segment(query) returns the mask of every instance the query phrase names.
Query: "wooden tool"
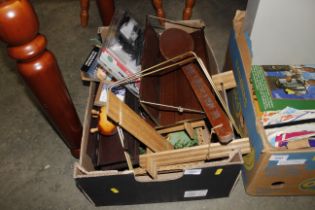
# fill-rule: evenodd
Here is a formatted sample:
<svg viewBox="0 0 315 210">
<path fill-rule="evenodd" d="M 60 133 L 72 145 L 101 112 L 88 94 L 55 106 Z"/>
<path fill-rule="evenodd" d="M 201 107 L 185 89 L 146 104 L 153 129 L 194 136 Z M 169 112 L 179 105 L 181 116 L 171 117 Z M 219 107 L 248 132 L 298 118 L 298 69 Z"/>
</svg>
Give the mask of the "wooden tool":
<svg viewBox="0 0 315 210">
<path fill-rule="evenodd" d="M 242 139 L 238 139 L 234 141 L 227 145 L 222 145 L 219 143 L 213 143 L 206 145 L 197 146 L 186 148 L 168 151 L 159 152 L 141 155 L 140 156 L 140 166 L 146 169 L 149 174 L 154 178 L 156 178 L 160 167 L 164 166 L 168 166 L 193 162 L 214 159 L 218 158 L 229 157 L 230 152 L 233 150 L 239 150 L 242 154 L 246 154 L 250 152 L 250 146 L 248 138 L 244 138 Z"/>
<path fill-rule="evenodd" d="M 153 152 L 169 150 L 173 148 L 171 144 L 159 134 L 143 119 L 131 109 L 124 103 L 115 96 L 111 91 L 108 91 L 107 115 L 111 119 L 134 136 L 152 150 Z"/>
<path fill-rule="evenodd" d="M 206 115 L 214 129 L 221 143 L 226 143 L 230 141 L 234 138 L 234 134 L 229 119 L 220 106 L 217 102 L 215 96 L 212 92 L 205 79 L 201 72 L 199 67 L 193 63 L 182 66 L 182 69 L 193 90 L 206 114 Z M 194 49 L 194 42 L 191 36 L 183 30 L 175 28 L 165 30 L 160 37 L 160 50 L 165 59 L 169 59 Z"/>
</svg>

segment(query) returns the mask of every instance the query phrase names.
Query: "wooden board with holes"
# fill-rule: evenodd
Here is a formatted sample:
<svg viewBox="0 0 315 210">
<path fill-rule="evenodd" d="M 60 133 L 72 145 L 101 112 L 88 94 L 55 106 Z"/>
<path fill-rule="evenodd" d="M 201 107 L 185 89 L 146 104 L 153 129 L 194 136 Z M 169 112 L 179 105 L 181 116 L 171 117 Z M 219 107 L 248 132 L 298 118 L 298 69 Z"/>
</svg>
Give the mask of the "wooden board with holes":
<svg viewBox="0 0 315 210">
<path fill-rule="evenodd" d="M 144 144 L 148 147 L 154 152 L 161 151 L 169 150 L 173 148 L 171 144 L 159 134 L 146 122 L 138 115 L 124 103 L 119 99 L 111 92 L 108 93 L 107 113 L 108 117 L 112 120 L 117 123 Z"/>
<path fill-rule="evenodd" d="M 167 166 L 177 164 L 181 164 L 199 161 L 219 158 L 228 157 L 232 150 L 239 150 L 241 154 L 246 154 L 250 152 L 250 146 L 248 138 L 244 138 L 242 139 L 238 139 L 233 141 L 227 145 L 222 145 L 219 143 L 212 143 L 207 145 L 203 145 L 186 148 L 169 151 L 158 152 L 149 154 L 140 155 L 140 166 L 146 170 L 153 178 L 156 178 L 160 166 Z"/>
</svg>

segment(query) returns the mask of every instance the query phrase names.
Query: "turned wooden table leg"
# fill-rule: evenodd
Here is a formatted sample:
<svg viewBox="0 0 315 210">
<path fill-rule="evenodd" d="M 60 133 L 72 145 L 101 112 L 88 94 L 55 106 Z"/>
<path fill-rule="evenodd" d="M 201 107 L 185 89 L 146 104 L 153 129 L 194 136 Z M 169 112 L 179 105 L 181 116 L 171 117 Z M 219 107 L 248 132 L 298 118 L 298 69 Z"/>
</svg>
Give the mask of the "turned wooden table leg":
<svg viewBox="0 0 315 210">
<path fill-rule="evenodd" d="M 99 9 L 100 17 L 101 15 L 102 22 L 104 26 L 108 26 L 110 23 L 115 10 L 115 7 L 114 0 L 97 0 L 97 4 Z"/>
<path fill-rule="evenodd" d="M 192 12 L 193 7 L 195 3 L 195 0 L 186 0 L 185 5 L 185 7 L 183 13 L 183 20 L 189 20 L 191 18 Z"/>
<path fill-rule="evenodd" d="M 17 67 L 18 71 L 42 107 L 42 109 L 61 136 L 74 157 L 79 157 L 82 128 L 81 124 L 63 79 L 54 55 L 46 49 L 47 40 L 44 36 L 38 33 L 39 25 L 37 17 L 31 5 L 28 0 L 6 0 L 0 2 L 0 40 L 8 44 L 8 55 L 17 61 Z"/>
<path fill-rule="evenodd" d="M 153 0 L 152 2 L 156 10 L 157 16 L 161 18 L 165 18 L 165 13 L 163 9 L 163 4 L 162 0 Z M 161 22 L 159 23 L 164 24 L 164 21 L 162 20 L 159 21 Z"/>
<path fill-rule="evenodd" d="M 86 27 L 88 25 L 89 13 L 89 0 L 80 0 L 80 4 L 81 8 L 80 15 L 81 25 L 82 27 Z"/>
</svg>

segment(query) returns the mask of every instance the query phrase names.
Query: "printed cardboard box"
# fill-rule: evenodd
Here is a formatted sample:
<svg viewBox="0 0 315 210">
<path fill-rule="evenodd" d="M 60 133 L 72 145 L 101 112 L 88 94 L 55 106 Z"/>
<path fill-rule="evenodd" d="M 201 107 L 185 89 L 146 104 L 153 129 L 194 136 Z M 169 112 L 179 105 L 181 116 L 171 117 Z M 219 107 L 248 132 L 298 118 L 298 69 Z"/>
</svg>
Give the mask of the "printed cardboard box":
<svg viewBox="0 0 315 210">
<path fill-rule="evenodd" d="M 315 149 L 306 149 L 282 150 L 272 147 L 267 140 L 261 123 L 257 119 L 258 108 L 253 99 L 252 87 L 249 81 L 251 66 L 251 53 L 250 42 L 247 35 L 242 32 L 242 28 L 244 13 L 238 11 L 234 20 L 234 30 L 231 34 L 227 56 L 226 69 L 233 69 L 237 85 L 234 93 L 230 93 L 235 100 L 229 100 L 235 102 L 232 107 L 234 114 L 239 116 L 241 126 L 243 127 L 243 132 L 248 134 L 252 147 L 251 153 L 244 158 L 244 167 L 242 171 L 245 188 L 247 193 L 253 195 L 315 195 Z"/>
</svg>

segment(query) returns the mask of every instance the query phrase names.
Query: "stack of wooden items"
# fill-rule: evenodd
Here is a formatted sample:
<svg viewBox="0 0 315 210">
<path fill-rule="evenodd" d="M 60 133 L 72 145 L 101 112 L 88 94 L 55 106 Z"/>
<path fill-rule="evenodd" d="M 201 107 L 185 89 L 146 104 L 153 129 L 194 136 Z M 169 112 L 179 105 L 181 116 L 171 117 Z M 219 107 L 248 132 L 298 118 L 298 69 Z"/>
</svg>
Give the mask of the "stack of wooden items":
<svg viewBox="0 0 315 210">
<path fill-rule="evenodd" d="M 207 44 L 204 34 L 204 24 L 200 21 L 176 22 L 163 19 L 164 25 L 160 25 L 160 20 L 153 16 L 149 16 L 144 30 L 126 11 L 120 11 L 115 15 L 109 28 L 103 28 L 101 32 L 103 44 L 96 53 L 91 53 L 82 70 L 82 79 L 101 81 L 94 95 L 94 106 L 91 112 L 93 117 L 91 121 L 88 145 L 88 151 L 96 170 L 132 170 L 137 175 L 148 174 L 153 178 L 157 178 L 158 174 L 198 167 L 210 161 L 223 161 L 231 157 L 232 153 L 239 152 L 244 155 L 250 152 L 250 147 L 248 139 L 240 135 L 224 99 L 226 89 L 236 87 L 232 71 L 217 74 L 217 69 L 212 69 L 209 61 Z"/>
</svg>

